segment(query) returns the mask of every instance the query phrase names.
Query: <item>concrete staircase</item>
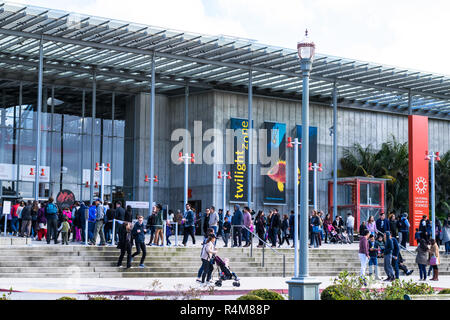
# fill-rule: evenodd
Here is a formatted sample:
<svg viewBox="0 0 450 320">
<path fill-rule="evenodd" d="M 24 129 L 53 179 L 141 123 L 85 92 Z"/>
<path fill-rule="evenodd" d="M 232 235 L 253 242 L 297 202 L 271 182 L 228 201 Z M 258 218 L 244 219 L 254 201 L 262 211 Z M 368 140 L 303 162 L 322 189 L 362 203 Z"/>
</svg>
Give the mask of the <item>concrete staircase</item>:
<svg viewBox="0 0 450 320">
<path fill-rule="evenodd" d="M 115 267 L 120 251 L 113 247 L 87 247 L 79 245 L 64 246 L 60 245 L 41 245 L 35 246 L 25 245 L 19 246 L 0 246 L 0 277 L 21 278 L 65 278 L 70 277 L 93 278 L 148 277 L 154 278 L 171 277 L 195 277 L 200 266 L 200 247 L 179 247 L 175 248 L 147 247 L 147 256 L 144 269 L 138 268 L 140 256 L 136 257 L 133 263 L 133 268 L 127 270 Z M 230 259 L 230 265 L 233 271 L 240 277 L 278 277 L 283 276 L 283 257 L 268 249 L 264 249 L 265 263 L 262 267 L 262 249 L 253 248 L 253 254 L 250 258 L 250 248 L 219 248 L 219 257 Z M 337 245 L 332 248 L 309 249 L 309 268 L 311 276 L 327 276 L 334 277 L 344 270 L 358 274 L 360 265 L 357 250 L 346 248 Z M 293 249 L 276 249 L 285 256 L 286 270 L 286 277 L 292 277 L 293 273 L 294 255 Z M 441 256 L 440 275 L 450 275 L 450 256 Z M 408 267 L 414 269 L 418 273 L 414 255 L 404 252 L 403 256 Z M 384 276 L 381 258 L 379 264 L 380 275 Z"/>
</svg>

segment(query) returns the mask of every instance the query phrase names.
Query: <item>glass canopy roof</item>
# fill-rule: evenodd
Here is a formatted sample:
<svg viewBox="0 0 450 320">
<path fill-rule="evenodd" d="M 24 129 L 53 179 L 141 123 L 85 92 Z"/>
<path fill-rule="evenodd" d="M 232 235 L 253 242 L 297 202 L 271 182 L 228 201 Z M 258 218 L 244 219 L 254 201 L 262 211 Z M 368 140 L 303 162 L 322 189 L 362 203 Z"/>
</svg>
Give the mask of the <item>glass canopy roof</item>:
<svg viewBox="0 0 450 320">
<path fill-rule="evenodd" d="M 150 90 L 151 58 L 155 53 L 156 69 L 156 90 L 160 93 L 180 93 L 186 84 L 195 88 L 243 91 L 248 86 L 249 71 L 253 76 L 252 82 L 254 94 L 299 98 L 302 90 L 299 62 L 296 50 L 264 45 L 251 40 L 226 36 L 212 36 L 162 28 L 31 6 L 0 2 L 0 78 L 10 84 L 19 81 L 36 82 L 39 57 L 39 42 L 42 36 L 44 43 L 44 79 L 58 86 L 71 86 L 77 88 L 91 87 L 94 69 L 99 89 L 130 93 Z M 330 102 L 334 84 L 337 86 L 340 104 L 351 107 L 407 114 L 409 109 L 415 114 L 423 114 L 431 117 L 450 119 L 450 76 L 399 68 L 320 54 L 316 54 L 311 75 L 310 94 L 312 100 Z"/>
</svg>

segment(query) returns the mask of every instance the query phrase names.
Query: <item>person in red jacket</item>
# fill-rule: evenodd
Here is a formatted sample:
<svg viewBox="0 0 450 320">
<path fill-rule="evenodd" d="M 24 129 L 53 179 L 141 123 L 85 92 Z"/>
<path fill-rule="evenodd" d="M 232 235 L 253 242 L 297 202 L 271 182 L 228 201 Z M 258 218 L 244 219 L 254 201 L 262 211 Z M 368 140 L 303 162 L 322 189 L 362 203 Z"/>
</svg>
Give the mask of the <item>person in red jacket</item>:
<svg viewBox="0 0 450 320">
<path fill-rule="evenodd" d="M 11 227 L 12 233 L 15 237 L 16 236 L 19 230 L 19 226 L 18 215 L 17 211 L 20 204 L 19 200 L 18 202 L 17 200 L 16 202 L 11 208 Z"/>
</svg>

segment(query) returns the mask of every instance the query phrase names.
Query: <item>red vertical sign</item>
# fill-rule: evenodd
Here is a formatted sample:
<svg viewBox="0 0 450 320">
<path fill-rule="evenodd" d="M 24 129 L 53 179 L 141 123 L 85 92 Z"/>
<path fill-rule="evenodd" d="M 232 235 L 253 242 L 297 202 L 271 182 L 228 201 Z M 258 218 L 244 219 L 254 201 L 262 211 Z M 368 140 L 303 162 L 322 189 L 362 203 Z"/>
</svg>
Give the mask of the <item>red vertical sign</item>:
<svg viewBox="0 0 450 320">
<path fill-rule="evenodd" d="M 414 239 L 415 231 L 419 226 L 420 221 L 423 215 L 429 216 L 429 171 L 428 162 L 425 158 L 428 147 L 428 118 L 423 116 L 410 115 L 408 118 L 409 140 L 409 210 L 410 232 L 410 244 L 415 245 L 416 243 Z"/>
</svg>

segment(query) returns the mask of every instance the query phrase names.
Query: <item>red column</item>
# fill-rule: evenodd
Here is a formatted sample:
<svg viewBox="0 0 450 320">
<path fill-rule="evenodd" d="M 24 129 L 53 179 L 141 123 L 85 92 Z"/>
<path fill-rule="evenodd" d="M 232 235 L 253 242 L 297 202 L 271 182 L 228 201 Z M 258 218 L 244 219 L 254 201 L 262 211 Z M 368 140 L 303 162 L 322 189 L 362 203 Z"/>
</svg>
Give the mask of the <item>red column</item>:
<svg viewBox="0 0 450 320">
<path fill-rule="evenodd" d="M 411 115 L 408 117 L 409 151 L 409 211 L 410 233 L 410 244 L 415 245 L 416 244 L 414 239 L 415 229 L 419 227 L 420 220 L 423 215 L 429 216 L 429 172 L 428 161 L 425 160 L 426 153 L 428 152 L 428 118 L 423 116 Z"/>
</svg>

